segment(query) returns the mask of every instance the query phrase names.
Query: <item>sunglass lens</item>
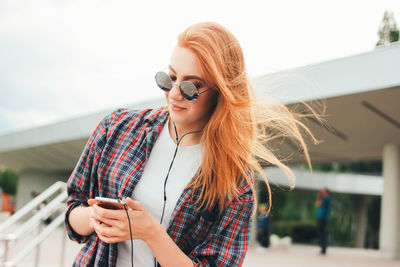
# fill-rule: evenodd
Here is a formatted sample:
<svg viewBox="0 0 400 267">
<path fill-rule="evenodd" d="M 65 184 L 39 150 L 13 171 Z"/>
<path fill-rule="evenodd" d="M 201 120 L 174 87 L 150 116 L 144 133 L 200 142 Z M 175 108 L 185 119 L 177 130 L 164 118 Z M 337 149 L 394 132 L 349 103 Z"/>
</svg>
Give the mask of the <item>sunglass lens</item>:
<svg viewBox="0 0 400 267">
<path fill-rule="evenodd" d="M 198 97 L 198 92 L 196 86 L 192 83 L 188 81 L 183 81 L 180 86 L 181 92 L 184 98 L 189 101 L 193 101 L 197 99 Z"/>
<path fill-rule="evenodd" d="M 172 82 L 168 74 L 164 72 L 157 72 L 155 78 L 157 84 L 162 90 L 166 91 L 170 91 L 172 87 Z"/>
</svg>

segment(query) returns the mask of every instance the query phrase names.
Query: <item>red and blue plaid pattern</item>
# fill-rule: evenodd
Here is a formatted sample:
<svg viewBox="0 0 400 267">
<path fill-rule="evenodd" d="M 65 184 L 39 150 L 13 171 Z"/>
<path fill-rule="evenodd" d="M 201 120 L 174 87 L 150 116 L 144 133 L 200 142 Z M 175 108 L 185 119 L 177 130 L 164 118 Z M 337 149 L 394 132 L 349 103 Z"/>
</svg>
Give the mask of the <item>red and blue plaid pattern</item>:
<svg viewBox="0 0 400 267">
<path fill-rule="evenodd" d="M 77 164 L 68 181 L 68 195 L 65 224 L 69 237 L 80 243 L 86 243 L 76 258 L 73 266 L 115 266 L 117 257 L 117 244 L 108 244 L 100 240 L 95 232 L 88 236 L 81 236 L 72 230 L 68 218 L 72 209 L 78 206 L 88 206 L 87 200 L 98 196 L 114 198 L 131 196 L 133 191 L 141 176 L 146 162 L 168 116 L 162 109 L 153 110 L 149 109 L 139 111 L 135 110 L 119 109 L 109 114 L 100 122 L 88 141 Z M 187 188 L 183 191 L 174 209 L 167 231 L 170 236 L 186 255 L 192 259 L 194 266 L 241 266 L 247 250 L 254 198 L 250 186 L 246 184 L 241 187 L 241 195 L 226 206 L 220 216 L 216 207 L 212 210 L 198 210 L 195 201 L 200 196 L 199 191 Z"/>
</svg>

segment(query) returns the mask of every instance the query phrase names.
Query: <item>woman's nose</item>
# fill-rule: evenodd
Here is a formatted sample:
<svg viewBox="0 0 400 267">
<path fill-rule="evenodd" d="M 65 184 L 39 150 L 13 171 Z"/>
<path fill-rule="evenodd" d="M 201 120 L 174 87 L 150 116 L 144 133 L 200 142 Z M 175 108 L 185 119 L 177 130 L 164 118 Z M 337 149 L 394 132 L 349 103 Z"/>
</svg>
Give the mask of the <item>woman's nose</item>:
<svg viewBox="0 0 400 267">
<path fill-rule="evenodd" d="M 180 91 L 180 88 L 178 83 L 177 82 L 173 82 L 172 85 L 172 87 L 170 91 L 169 92 L 170 99 L 171 98 L 175 100 L 183 100 L 183 97 Z"/>
</svg>

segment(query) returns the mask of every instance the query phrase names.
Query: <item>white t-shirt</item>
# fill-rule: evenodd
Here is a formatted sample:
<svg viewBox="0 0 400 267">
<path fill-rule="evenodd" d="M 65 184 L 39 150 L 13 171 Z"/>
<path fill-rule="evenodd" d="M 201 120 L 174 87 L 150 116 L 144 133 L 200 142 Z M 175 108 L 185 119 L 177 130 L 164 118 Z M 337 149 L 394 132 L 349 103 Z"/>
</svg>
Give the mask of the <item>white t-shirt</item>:
<svg viewBox="0 0 400 267">
<path fill-rule="evenodd" d="M 132 199 L 141 202 L 150 214 L 158 221 L 160 221 L 164 202 L 164 182 L 176 148 L 176 145 L 169 133 L 168 128 L 168 121 L 164 126 L 152 150 L 149 158 L 145 166 L 143 174 L 133 192 Z M 162 226 L 167 229 L 172 213 L 181 194 L 186 186 L 191 180 L 196 173 L 201 163 L 202 153 L 200 144 L 191 146 L 179 146 L 178 150 L 169 175 L 166 186 L 166 194 L 167 198 Z M 149 267 L 154 266 L 154 256 L 151 250 L 144 241 L 138 239 L 133 242 L 133 259 L 135 267 Z M 126 241 L 118 243 L 118 250 L 117 267 L 125 267 L 131 265 L 131 245 L 130 241 Z"/>
</svg>

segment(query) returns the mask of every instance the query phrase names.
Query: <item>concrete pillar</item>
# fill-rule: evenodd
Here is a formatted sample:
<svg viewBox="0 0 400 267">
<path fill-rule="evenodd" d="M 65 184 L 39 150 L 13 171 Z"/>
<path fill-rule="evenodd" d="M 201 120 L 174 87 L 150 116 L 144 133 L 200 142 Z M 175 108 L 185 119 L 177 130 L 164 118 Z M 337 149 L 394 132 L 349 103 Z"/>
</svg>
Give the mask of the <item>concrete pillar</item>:
<svg viewBox="0 0 400 267">
<path fill-rule="evenodd" d="M 380 250 L 382 257 L 390 259 L 400 259 L 400 149 L 398 145 L 390 144 L 386 144 L 383 149 L 383 170 L 384 188 L 382 196 L 381 207 L 380 239 Z"/>
<path fill-rule="evenodd" d="M 365 244 L 365 240 L 367 227 L 367 212 L 366 197 L 362 195 L 358 195 L 357 197 L 356 195 L 356 247 L 363 248 L 364 248 Z"/>
</svg>

